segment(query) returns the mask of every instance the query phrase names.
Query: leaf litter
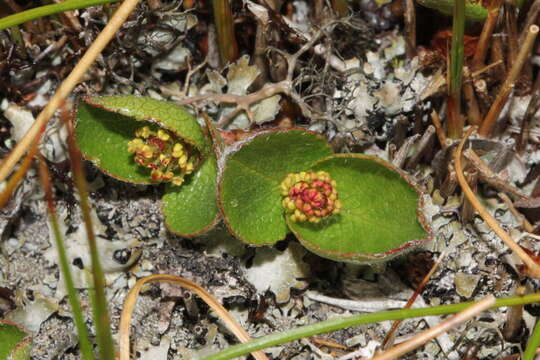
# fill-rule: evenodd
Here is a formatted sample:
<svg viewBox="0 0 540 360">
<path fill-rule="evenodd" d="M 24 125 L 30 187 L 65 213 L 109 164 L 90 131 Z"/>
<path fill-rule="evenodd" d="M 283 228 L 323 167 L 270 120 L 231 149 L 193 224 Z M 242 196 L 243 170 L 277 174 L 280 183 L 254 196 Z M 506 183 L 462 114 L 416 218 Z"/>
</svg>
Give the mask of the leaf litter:
<svg viewBox="0 0 540 360">
<path fill-rule="evenodd" d="M 254 337 L 337 316 L 345 316 L 359 310 L 368 311 L 367 304 L 374 301 L 382 307 L 396 308 L 406 301 L 411 291 L 397 269 L 408 261 L 403 259 L 375 271 L 363 267 L 345 265 L 298 253 L 298 246 L 289 239 L 273 248 L 248 248 L 218 231 L 204 239 L 188 240 L 172 236 L 166 232 L 158 209 L 159 189 L 125 185 L 99 174 L 88 165 L 95 214 L 102 225 L 103 258 L 110 262 L 113 275 L 107 293 L 115 332 L 124 297 L 137 278 L 157 272 L 176 274 L 199 282 L 229 308 L 249 333 Z M 337 72 L 327 72 L 326 80 L 335 85 L 322 116 L 310 122 L 309 127 L 322 132 L 342 151 L 359 148 L 389 159 L 393 143 L 399 150 L 412 126 L 407 120 L 432 78 L 420 73 L 418 60 L 406 64 L 398 61 L 404 52 L 403 37 L 393 31 L 374 40 L 378 50 L 344 60 L 350 74 L 340 84 Z M 14 290 L 16 309 L 8 315 L 20 320 L 36 311 L 40 314 L 27 323 L 34 334 L 33 358 L 77 358 L 72 350 L 76 342 L 56 265 L 47 254 L 53 251 L 37 180 L 30 173 L 1 217 L 0 286 Z M 465 227 L 460 220 L 459 206 L 462 198 L 454 195 L 440 201 L 434 194 L 425 210 L 437 238 L 424 249 L 433 253 L 447 252 L 447 260 L 427 286 L 417 303 L 429 305 L 448 304 L 492 294 L 499 296 L 512 295 L 521 278 L 514 256 L 477 216 Z M 231 344 L 230 337 L 200 301 L 195 300 L 201 314 L 195 320 L 187 317 L 187 305 L 178 299 L 181 295 L 164 287 L 150 286 L 144 291 L 134 315 L 134 347 L 141 358 L 166 357 L 196 358 Z M 188 59 L 194 59 L 188 40 L 184 39 L 173 47 L 168 58 L 158 59 L 152 50 L 145 51 L 150 57 L 134 54 L 133 68 L 122 68 L 122 62 L 114 60 L 115 50 L 93 70 L 94 75 L 108 67 L 112 74 L 111 80 L 96 76 L 76 90 L 81 93 L 101 89 L 108 94 L 131 93 L 164 97 L 154 89 L 175 84 L 161 84 L 168 74 L 184 67 Z M 463 325 L 406 358 L 442 358 L 443 351 L 449 359 L 457 358 L 480 339 L 483 345 L 477 354 L 479 358 L 497 358 L 514 352 L 520 341 L 504 341 L 497 330 L 504 328 L 506 308 L 482 315 L 478 321 Z M 195 74 L 189 89 L 190 95 L 205 93 L 247 95 L 258 73 L 247 57 L 243 57 L 223 72 L 212 70 Z M 326 335 L 326 339 L 346 346 L 362 355 L 379 345 L 390 325 L 383 323 L 347 329 Z M 59 202 L 60 213 L 64 215 L 66 237 L 70 239 L 73 269 L 82 273 L 89 261 L 77 261 L 76 254 L 87 252 L 80 241 L 82 225 L 68 185 L 64 185 Z M 531 122 L 527 151 L 513 157 L 502 174 L 511 185 L 526 182 L 529 168 L 538 162 L 538 119 L 536 115 Z M 521 224 L 500 200 L 491 196 L 484 199 L 489 211 L 517 238 L 522 234 Z M 517 95 L 500 117 L 510 116 L 511 125 L 502 136 L 502 143 L 510 145 L 529 99 Z M 261 125 L 275 120 L 281 96 L 277 95 L 254 105 L 255 123 Z M 275 358 L 308 359 L 314 350 L 297 342 L 267 350 Z M 420 165 L 411 169 L 412 175 L 431 192 L 438 176 L 431 167 Z M 191 15 L 173 11 L 170 26 L 181 32 L 194 31 L 196 25 Z M 434 319 L 405 320 L 397 335 L 399 340 L 432 324 Z M 198 110 L 223 117 L 232 110 L 229 104 L 203 104 Z M 82 17 L 89 30 L 82 35 L 87 43 L 96 31 L 90 20 L 100 15 L 88 9 Z M 248 320 L 249 311 L 264 301 L 269 304 L 258 322 Z M 244 129 L 250 126 L 248 116 L 241 114 L 233 119 L 228 129 Z M 538 310 L 531 306 L 524 313 L 524 332 L 531 328 Z M 141 84 L 134 80 L 134 74 L 150 63 L 149 83 Z M 170 45 L 164 33 L 147 33 L 157 47 Z M 58 154 L 64 153 L 62 137 L 45 143 Z M 538 243 L 527 237 L 521 243 L 532 251 L 540 251 Z M 292 270 L 284 277 L 271 269 L 281 269 L 285 259 Z M 302 94 L 314 94 L 328 84 L 315 83 Z M 60 166 L 57 181 L 62 178 L 62 157 L 45 155 Z M 413 146 L 403 156 L 409 160 L 418 150 L 418 141 L 412 141 Z M 10 94 L 7 107 L 18 113 L 15 103 L 18 95 Z M 131 240 L 141 244 L 139 256 L 134 257 Z M 83 304 L 88 304 L 86 285 L 81 276 L 80 287 L 84 291 Z M 537 281 L 527 281 L 525 285 L 531 292 L 538 288 Z M 343 298 L 365 308 L 346 308 Z M 523 191 L 531 191 L 535 183 L 529 180 Z M 20 125 L 12 124 L 14 141 Z M 170 296 L 169 305 L 165 307 L 164 296 Z M 4 112 L 3 123 L 12 117 Z M 299 9 L 305 2 L 294 2 Z M 10 145 L 2 144 L 5 153 Z"/>
</svg>

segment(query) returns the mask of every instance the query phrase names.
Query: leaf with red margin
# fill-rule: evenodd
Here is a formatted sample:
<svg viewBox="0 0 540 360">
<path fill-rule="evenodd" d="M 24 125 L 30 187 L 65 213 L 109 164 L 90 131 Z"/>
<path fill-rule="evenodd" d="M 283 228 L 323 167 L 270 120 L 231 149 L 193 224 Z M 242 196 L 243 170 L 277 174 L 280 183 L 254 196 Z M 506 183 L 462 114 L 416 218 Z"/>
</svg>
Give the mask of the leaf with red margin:
<svg viewBox="0 0 540 360">
<path fill-rule="evenodd" d="M 316 163 L 310 170 L 315 171 L 327 171 L 336 182 L 339 199 L 342 203 L 341 212 L 327 218 L 316 224 L 307 222 L 297 223 L 287 220 L 290 229 L 306 248 L 320 256 L 335 260 L 357 263 L 372 263 L 384 261 L 422 244 L 431 238 L 429 227 L 419 209 L 422 195 L 404 173 L 382 159 L 373 156 L 358 154 L 335 154 Z"/>
<path fill-rule="evenodd" d="M 19 325 L 13 322 L 0 320 L 0 359 L 25 360 L 30 358 L 30 354 L 31 338 L 28 332 Z"/>
<path fill-rule="evenodd" d="M 280 129 L 262 132 L 238 145 L 238 149 L 226 157 L 226 162 L 218 183 L 218 203 L 225 222 L 229 229 L 236 237 L 245 242 L 254 245 L 264 245 L 274 243 L 284 238 L 289 231 L 283 215 L 279 185 L 288 173 L 303 171 L 313 165 L 316 161 L 332 154 L 332 150 L 324 138 L 317 134 L 301 129 Z"/>
<path fill-rule="evenodd" d="M 128 144 L 135 136 L 135 130 L 146 124 L 154 129 L 163 128 L 168 129 L 203 154 L 207 148 L 207 140 L 197 120 L 182 107 L 173 103 L 129 95 L 121 96 L 87 97 L 84 102 L 79 104 L 75 132 L 77 144 L 85 158 L 91 161 L 104 172 L 120 180 L 140 184 L 153 184 L 150 180 L 150 170 L 139 166 L 133 160 L 133 155 L 127 151 Z"/>
</svg>

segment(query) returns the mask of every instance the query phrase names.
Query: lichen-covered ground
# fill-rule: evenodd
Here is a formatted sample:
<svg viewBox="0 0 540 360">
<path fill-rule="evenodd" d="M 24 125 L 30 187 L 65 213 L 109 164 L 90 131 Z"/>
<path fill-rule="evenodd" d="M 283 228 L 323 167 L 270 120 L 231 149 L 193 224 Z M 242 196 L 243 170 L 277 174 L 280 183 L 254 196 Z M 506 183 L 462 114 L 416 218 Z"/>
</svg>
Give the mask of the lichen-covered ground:
<svg viewBox="0 0 540 360">
<path fill-rule="evenodd" d="M 447 175 L 448 153 L 441 150 L 428 114 L 441 103 L 433 89 L 436 73 L 427 69 L 418 57 L 405 61 L 405 43 L 399 21 L 385 10 L 373 10 L 374 2 L 364 1 L 365 14 L 322 29 L 320 47 L 303 55 L 296 66 L 294 90 L 307 108 L 284 112 L 283 94 L 258 102 L 254 125 L 243 112 L 223 125 L 226 130 L 295 125 L 318 131 L 328 138 L 337 151 L 371 153 L 386 159 L 407 171 L 425 189 L 425 213 L 436 235 L 431 243 L 382 267 L 354 266 L 323 259 L 305 251 L 292 236 L 272 247 L 250 248 L 230 236 L 221 226 L 201 238 L 183 239 L 166 232 L 159 206 L 163 188 L 127 185 L 99 173 L 91 164 L 86 164 L 94 220 L 108 284 L 107 293 L 113 330 L 116 335 L 123 300 L 138 278 L 159 272 L 182 276 L 203 286 L 229 309 L 253 338 L 334 317 L 403 307 L 416 286 L 442 253 L 441 265 L 414 306 L 440 305 L 478 299 L 490 294 L 500 297 L 535 291 L 539 284 L 522 276 L 515 257 L 478 216 L 465 214 L 461 195 Z M 225 94 L 235 89 L 235 95 L 246 95 L 265 84 L 257 84 L 258 71 L 247 51 L 232 67 L 220 68 L 212 25 L 205 14 L 169 4 L 154 11 L 142 4 L 70 99 L 73 104 L 85 94 L 136 94 L 179 101 L 200 94 Z M 32 359 L 78 359 L 77 338 L 59 271 L 43 197 L 35 170 L 31 170 L 7 207 L 0 212 L 0 317 L 21 323 L 33 334 Z M 70 28 L 66 40 L 58 29 L 30 36 L 26 58 L 15 53 L 3 60 L 0 123 L 0 151 L 5 155 L 25 132 L 63 78 L 106 21 L 100 7 L 78 11 L 80 35 Z M 138 359 L 197 359 L 235 343 L 235 339 L 201 300 L 175 287 L 163 284 L 146 286 L 137 303 L 131 329 L 134 357 Z M 507 317 L 508 309 L 491 310 L 440 337 L 404 358 L 416 359 L 500 359 L 520 352 L 539 312 L 534 306 L 527 306 L 515 330 L 509 328 L 517 316 Z M 48 126 L 41 151 L 51 167 L 70 262 L 88 319 L 91 315 L 88 296 L 90 262 L 78 206 L 66 159 L 65 132 L 56 118 Z M 489 163 L 505 182 L 528 194 L 533 191 L 538 155 L 537 118 L 533 118 L 525 153 L 513 152 L 514 138 L 531 96 L 517 95 L 501 117 L 510 124 L 496 140 L 474 143 L 488 155 Z M 391 322 L 349 328 L 265 350 L 273 359 L 369 359 L 383 342 Z M 493 188 L 481 182 L 476 189 L 490 212 L 516 239 L 524 235 L 521 219 L 515 217 Z M 299 33 L 314 36 L 321 27 L 309 23 L 309 1 L 289 1 L 294 10 L 290 18 Z M 395 341 L 400 342 L 441 321 L 438 317 L 403 321 Z M 203 101 L 190 107 L 196 113 L 207 112 L 217 123 L 228 117 L 235 105 Z M 6 54 L 12 43 L 6 32 L 0 32 L 0 45 Z M 524 236 L 521 244 L 533 251 L 540 250 L 534 239 Z M 206 63 L 191 74 L 190 83 L 185 82 L 186 74 L 206 59 Z M 209 44 L 205 55 L 198 44 L 204 39 Z M 248 8 L 236 9 L 245 16 L 253 16 Z M 243 27 L 251 29 L 254 21 L 247 19 Z M 50 44 L 59 46 L 44 53 Z M 279 79 L 279 74 L 265 75 Z"/>
</svg>

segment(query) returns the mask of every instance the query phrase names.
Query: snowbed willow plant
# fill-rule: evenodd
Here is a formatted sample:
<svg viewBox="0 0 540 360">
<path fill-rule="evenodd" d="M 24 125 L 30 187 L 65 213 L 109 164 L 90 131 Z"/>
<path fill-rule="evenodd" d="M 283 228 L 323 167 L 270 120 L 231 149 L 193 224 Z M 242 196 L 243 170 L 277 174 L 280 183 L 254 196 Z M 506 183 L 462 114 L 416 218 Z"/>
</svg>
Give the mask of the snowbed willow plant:
<svg viewBox="0 0 540 360">
<path fill-rule="evenodd" d="M 274 244 L 292 232 L 306 248 L 321 256 L 340 261 L 367 263 L 387 260 L 430 239 L 430 230 L 419 208 L 423 199 L 415 184 L 403 172 L 379 158 L 360 154 L 334 154 L 326 140 L 319 135 L 299 128 L 264 130 L 226 148 L 217 131 L 209 121 L 204 128 L 184 108 L 169 102 L 133 96 L 87 97 L 77 108 L 76 141 L 83 155 L 105 173 L 118 179 L 137 184 L 165 184 L 162 208 L 167 228 L 172 232 L 187 237 L 197 236 L 209 230 L 222 218 L 232 234 L 246 243 L 257 246 Z"/>
</svg>

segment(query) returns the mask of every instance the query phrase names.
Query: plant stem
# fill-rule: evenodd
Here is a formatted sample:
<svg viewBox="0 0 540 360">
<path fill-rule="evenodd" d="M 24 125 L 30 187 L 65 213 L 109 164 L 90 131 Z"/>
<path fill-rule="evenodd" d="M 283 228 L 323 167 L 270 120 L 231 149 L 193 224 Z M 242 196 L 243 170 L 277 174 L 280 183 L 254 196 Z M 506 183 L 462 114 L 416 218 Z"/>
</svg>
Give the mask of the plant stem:
<svg viewBox="0 0 540 360">
<path fill-rule="evenodd" d="M 523 360 L 534 360 L 536 353 L 537 350 L 540 345 L 540 321 L 537 321 L 532 334 L 531 335 L 528 340 L 527 346 L 523 356 Z"/>
<path fill-rule="evenodd" d="M 96 334 L 101 360 L 115 360 L 114 344 L 111 333 L 107 302 L 105 291 L 106 284 L 103 270 L 100 263 L 99 252 L 93 227 L 91 215 L 91 211 L 88 199 L 87 185 L 80 152 L 75 143 L 73 124 L 69 121 L 65 124 L 68 128 L 68 145 L 71 165 L 75 186 L 79 195 L 79 201 L 84 224 L 87 236 L 88 246 L 90 251 L 93 282 L 94 288 L 91 292 L 93 300 L 93 311 Z"/>
<path fill-rule="evenodd" d="M 462 74 L 464 55 L 464 39 L 465 17 L 465 0 L 454 0 L 453 20 L 452 39 L 450 65 L 450 70 L 448 92 L 447 120 L 448 136 L 451 138 L 460 138 L 463 131 L 463 120 L 461 114 L 461 96 Z"/>
<path fill-rule="evenodd" d="M 43 6 L 20 12 L 0 19 L 0 31 L 10 27 L 21 24 L 28 21 L 66 11 L 80 9 L 88 7 L 120 1 L 121 0 L 71 0 L 60 3 Z"/>
<path fill-rule="evenodd" d="M 483 26 L 482 30 L 475 53 L 472 60 L 473 66 L 473 70 L 478 70 L 483 67 L 490 41 L 491 36 L 495 27 L 500 10 L 502 1 L 500 0 L 496 0 L 489 3 L 488 10 L 488 15 L 486 20 Z"/>
<path fill-rule="evenodd" d="M 94 357 L 81 307 L 70 269 L 68 259 L 64 245 L 63 237 L 59 226 L 49 173 L 44 159 L 40 156 L 40 162 L 39 173 L 42 186 L 44 190 L 50 221 L 54 235 L 60 269 L 63 276 L 67 292 L 68 298 L 72 311 L 74 321 L 77 329 L 81 354 L 84 360 L 93 360 Z"/>
<path fill-rule="evenodd" d="M 539 27 L 533 24 L 529 29 L 529 31 L 524 43 L 521 48 L 518 55 L 509 72 L 505 81 L 501 87 L 497 96 L 483 122 L 479 130 L 479 135 L 483 137 L 489 137 L 493 130 L 495 123 L 507 100 L 514 86 L 514 84 L 522 68 L 528 57 L 539 31 Z"/>
<path fill-rule="evenodd" d="M 213 0 L 213 10 L 218 38 L 218 44 L 222 65 L 224 65 L 228 62 L 234 62 L 238 57 L 238 47 L 234 31 L 233 15 L 230 7 L 229 0 Z"/>
<path fill-rule="evenodd" d="M 406 53 L 407 59 L 412 59 L 416 54 L 417 41 L 416 26 L 416 19 L 415 4 L 414 0 L 404 0 L 405 11 L 404 15 L 405 29 Z"/>
<path fill-rule="evenodd" d="M 349 11 L 348 6 L 347 0 L 332 0 L 331 2 L 333 10 L 334 10 L 339 17 L 343 17 L 347 15 Z"/>
<path fill-rule="evenodd" d="M 464 67 L 463 74 L 465 78 L 463 85 L 463 92 L 467 107 L 467 121 L 469 125 L 479 126 L 482 118 L 476 97 L 473 86 L 473 79 L 467 67 Z"/>
<path fill-rule="evenodd" d="M 349 327 L 371 323 L 392 320 L 401 320 L 411 318 L 429 316 L 446 315 L 459 312 L 474 304 L 474 302 L 466 302 L 464 303 L 412 309 L 402 309 L 369 314 L 364 314 L 343 318 L 327 320 L 314 324 L 301 326 L 287 331 L 276 333 L 253 340 L 244 344 L 235 345 L 213 355 L 208 356 L 203 360 L 226 360 L 241 356 L 253 351 L 277 345 L 322 333 L 325 333 Z M 511 306 L 534 303 L 540 301 L 540 293 L 523 296 L 511 297 L 496 300 L 494 305 L 490 308 L 495 308 Z"/>
</svg>

